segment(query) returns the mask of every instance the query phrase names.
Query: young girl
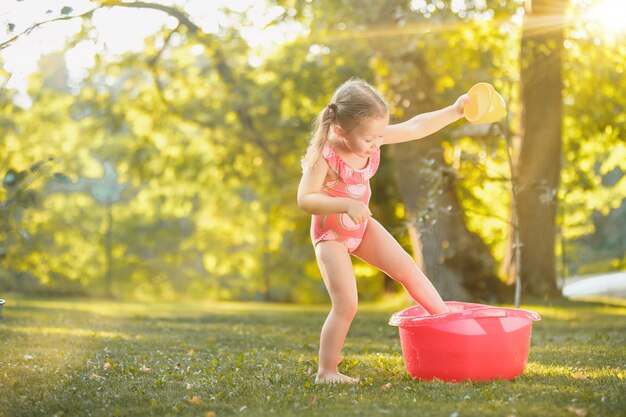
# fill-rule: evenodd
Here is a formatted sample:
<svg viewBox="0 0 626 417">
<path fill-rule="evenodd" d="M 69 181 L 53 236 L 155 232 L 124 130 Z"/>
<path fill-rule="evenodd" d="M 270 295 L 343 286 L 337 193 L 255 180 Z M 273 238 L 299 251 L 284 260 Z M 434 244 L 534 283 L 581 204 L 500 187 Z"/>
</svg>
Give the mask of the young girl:
<svg viewBox="0 0 626 417">
<path fill-rule="evenodd" d="M 443 313 L 449 311 L 436 290 L 411 257 L 379 222 L 372 218 L 368 205 L 371 193 L 368 180 L 376 173 L 380 160 L 380 146 L 418 139 L 431 134 L 462 117 L 464 104 L 470 99 L 464 94 L 453 105 L 437 111 L 418 115 L 403 123 L 389 125 L 388 104 L 374 88 L 362 80 L 352 79 L 339 87 L 333 95 L 330 103 L 317 116 L 310 144 L 302 162 L 303 172 L 298 191 L 298 207 L 312 215 L 311 236 L 320 270 L 331 299 L 332 307 L 321 331 L 318 372 L 315 382 L 357 382 L 358 380 L 339 373 L 340 353 L 351 323 L 357 311 L 357 286 L 350 256 L 353 255 L 379 269 L 402 284 L 412 298 L 433 314 Z"/>
</svg>

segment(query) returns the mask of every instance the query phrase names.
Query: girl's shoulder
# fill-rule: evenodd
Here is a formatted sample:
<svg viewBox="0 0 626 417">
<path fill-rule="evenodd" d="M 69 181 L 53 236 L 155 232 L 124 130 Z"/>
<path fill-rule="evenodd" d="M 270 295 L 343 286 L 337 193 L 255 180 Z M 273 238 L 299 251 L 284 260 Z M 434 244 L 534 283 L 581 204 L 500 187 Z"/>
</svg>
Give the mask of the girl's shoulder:
<svg viewBox="0 0 626 417">
<path fill-rule="evenodd" d="M 326 144 L 322 151 L 322 156 L 323 158 L 331 169 L 338 174 L 340 174 L 341 167 L 343 161 L 340 156 L 336 151 L 330 144 Z"/>
<path fill-rule="evenodd" d="M 329 166 L 326 161 L 322 154 L 318 154 L 317 158 L 313 153 L 307 153 L 301 160 L 301 164 L 302 172 L 309 171 L 313 171 L 317 172 L 322 171 L 325 173 L 329 170 Z"/>
</svg>

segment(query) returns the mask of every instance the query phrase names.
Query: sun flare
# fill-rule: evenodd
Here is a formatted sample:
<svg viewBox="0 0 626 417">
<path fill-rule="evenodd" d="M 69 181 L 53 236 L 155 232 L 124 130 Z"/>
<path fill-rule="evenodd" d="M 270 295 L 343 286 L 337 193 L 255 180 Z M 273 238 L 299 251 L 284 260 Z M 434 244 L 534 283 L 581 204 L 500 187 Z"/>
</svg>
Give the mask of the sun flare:
<svg viewBox="0 0 626 417">
<path fill-rule="evenodd" d="M 598 4 L 592 7 L 590 15 L 592 19 L 596 21 L 609 31 L 616 32 L 626 32 L 626 0 L 601 0 Z"/>
</svg>

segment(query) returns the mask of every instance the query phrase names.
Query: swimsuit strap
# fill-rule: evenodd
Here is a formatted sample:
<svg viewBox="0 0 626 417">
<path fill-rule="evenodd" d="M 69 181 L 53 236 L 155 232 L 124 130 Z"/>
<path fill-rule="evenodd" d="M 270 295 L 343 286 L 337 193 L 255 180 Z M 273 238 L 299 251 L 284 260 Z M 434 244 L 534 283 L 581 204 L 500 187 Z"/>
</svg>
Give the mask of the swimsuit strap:
<svg viewBox="0 0 626 417">
<path fill-rule="evenodd" d="M 378 169 L 380 164 L 380 157 L 381 153 L 380 152 L 380 148 L 376 148 L 378 149 L 370 156 L 369 170 L 370 178 L 374 176 Z"/>
<path fill-rule="evenodd" d="M 340 155 L 333 150 L 330 146 L 326 145 L 323 150 L 322 155 L 327 162 L 330 168 L 336 173 L 344 183 L 360 183 L 368 181 L 376 172 L 380 163 L 380 149 L 377 149 L 370 157 L 367 166 L 360 170 L 356 170 L 351 167 L 342 159 Z"/>
</svg>

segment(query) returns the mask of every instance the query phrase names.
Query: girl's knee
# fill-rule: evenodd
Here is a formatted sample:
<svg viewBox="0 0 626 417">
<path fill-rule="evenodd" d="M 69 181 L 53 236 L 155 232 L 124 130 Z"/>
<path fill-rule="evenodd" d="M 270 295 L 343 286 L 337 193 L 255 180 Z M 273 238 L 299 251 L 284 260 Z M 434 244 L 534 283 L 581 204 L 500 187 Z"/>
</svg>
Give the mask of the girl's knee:
<svg viewBox="0 0 626 417">
<path fill-rule="evenodd" d="M 332 306 L 332 312 L 342 317 L 347 319 L 351 319 L 355 316 L 358 309 L 358 300 L 354 299 L 355 300 L 349 300 L 333 301 Z"/>
</svg>

